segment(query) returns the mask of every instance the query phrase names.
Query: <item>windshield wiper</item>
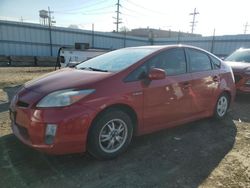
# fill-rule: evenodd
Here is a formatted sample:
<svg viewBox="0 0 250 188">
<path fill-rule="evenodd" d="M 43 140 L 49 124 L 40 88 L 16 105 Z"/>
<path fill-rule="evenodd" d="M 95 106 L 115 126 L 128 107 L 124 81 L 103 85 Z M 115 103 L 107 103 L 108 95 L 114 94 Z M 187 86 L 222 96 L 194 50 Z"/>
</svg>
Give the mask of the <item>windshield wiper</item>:
<svg viewBox="0 0 250 188">
<path fill-rule="evenodd" d="M 104 72 L 108 72 L 108 70 L 99 69 L 91 67 L 81 67 L 78 69 L 84 70 L 88 70 L 97 71 Z"/>
</svg>

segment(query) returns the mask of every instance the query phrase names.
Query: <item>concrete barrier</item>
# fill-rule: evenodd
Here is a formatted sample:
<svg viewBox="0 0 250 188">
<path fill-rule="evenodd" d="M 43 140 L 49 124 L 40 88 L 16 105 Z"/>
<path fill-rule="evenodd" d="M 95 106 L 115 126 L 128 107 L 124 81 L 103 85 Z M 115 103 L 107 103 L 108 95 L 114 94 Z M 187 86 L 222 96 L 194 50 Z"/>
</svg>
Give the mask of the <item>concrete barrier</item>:
<svg viewBox="0 0 250 188">
<path fill-rule="evenodd" d="M 6 66 L 15 67 L 32 67 L 36 66 L 47 67 L 51 67 L 55 66 L 55 65 L 57 58 L 53 57 L 46 57 L 28 56 L 8 56 L 0 55 L 0 67 L 8 67 Z"/>
<path fill-rule="evenodd" d="M 46 66 L 44 67 L 48 66 L 50 67 L 51 66 L 55 66 L 57 59 L 58 58 L 52 57 L 36 57 L 37 60 L 36 63 L 37 66 L 42 66 L 40 67 Z"/>
<path fill-rule="evenodd" d="M 8 56 L 0 55 L 0 67 L 4 67 L 9 66 L 10 62 L 10 56 Z"/>
<path fill-rule="evenodd" d="M 35 66 L 35 61 L 34 56 L 10 56 L 11 61 L 10 62 L 10 66 L 18 67 L 27 66 Z"/>
</svg>

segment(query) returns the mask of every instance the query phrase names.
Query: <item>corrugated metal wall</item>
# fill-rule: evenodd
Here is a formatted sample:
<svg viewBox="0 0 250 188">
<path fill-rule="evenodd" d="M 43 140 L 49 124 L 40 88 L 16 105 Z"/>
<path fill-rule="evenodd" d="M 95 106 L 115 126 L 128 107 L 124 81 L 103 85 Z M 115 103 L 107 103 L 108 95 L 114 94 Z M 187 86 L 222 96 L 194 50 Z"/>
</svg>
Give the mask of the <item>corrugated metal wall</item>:
<svg viewBox="0 0 250 188">
<path fill-rule="evenodd" d="M 134 46 L 148 45 L 152 44 L 157 45 L 182 43 L 180 44 L 187 44 L 197 46 L 209 51 L 217 55 L 224 56 L 241 47 L 246 47 L 250 48 L 250 35 L 237 35 L 227 36 L 205 37 L 193 37 L 163 38 L 158 38 L 151 41 L 147 38 L 135 37 L 127 36 L 114 33 L 96 32 L 95 30 L 94 34 L 90 31 L 58 27 L 52 27 L 51 31 L 52 37 L 52 46 L 53 56 L 56 56 L 58 48 L 62 46 L 74 46 L 75 42 L 84 43 L 89 43 L 91 47 L 97 48 L 112 49 Z M 36 56 L 50 56 L 50 47 L 49 28 L 38 24 L 23 23 L 6 21 L 0 21 L 0 55 L 13 55 Z"/>
<path fill-rule="evenodd" d="M 222 56 L 226 56 L 233 52 L 235 50 L 239 48 L 250 48 L 250 35 L 227 35 L 229 36 L 201 37 L 191 37 L 181 38 L 183 37 L 175 38 L 163 39 L 161 38 L 155 39 L 154 42 L 155 45 L 168 44 L 178 43 L 196 46 L 211 52 L 217 55 Z"/>
<path fill-rule="evenodd" d="M 50 56 L 50 44 L 49 29 L 48 27 L 35 24 L 14 22 L 4 21 L 0 21 L 0 55 L 14 55 L 37 56 Z M 136 37 L 130 37 L 114 33 L 96 32 L 92 33 L 92 31 L 57 27 L 52 27 L 51 32 L 52 36 L 52 40 L 53 56 L 57 55 L 58 48 L 62 46 L 71 46 L 73 47 L 76 42 L 81 43 L 89 43 L 91 47 L 95 48 L 112 49 L 123 48 L 123 47 L 143 45 L 148 45 L 148 39 Z"/>
</svg>

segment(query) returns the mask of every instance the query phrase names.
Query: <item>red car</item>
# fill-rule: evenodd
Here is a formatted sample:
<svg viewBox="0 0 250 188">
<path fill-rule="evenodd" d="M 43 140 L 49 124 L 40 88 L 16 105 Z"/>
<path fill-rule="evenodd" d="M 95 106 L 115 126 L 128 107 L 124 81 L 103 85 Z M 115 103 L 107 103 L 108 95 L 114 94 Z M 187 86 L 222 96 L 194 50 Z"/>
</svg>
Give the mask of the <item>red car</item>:
<svg viewBox="0 0 250 188">
<path fill-rule="evenodd" d="M 127 148 L 133 136 L 149 133 L 203 118 L 214 116 L 219 119 L 223 118 L 235 96 L 235 90 L 233 76 L 231 68 L 209 52 L 191 46 L 175 45 L 166 46 L 147 46 L 126 48 L 113 51 L 84 62 L 73 68 L 66 68 L 49 74 L 25 84 L 15 96 L 10 104 L 10 114 L 13 132 L 22 142 L 38 150 L 53 154 L 61 154 L 83 152 L 87 151 L 97 158 L 109 159 L 117 156 Z"/>
<path fill-rule="evenodd" d="M 225 59 L 226 63 L 232 67 L 235 79 L 235 82 L 237 91 L 241 92 L 242 93 L 250 93 L 250 49 L 239 49 L 234 52 Z"/>
</svg>

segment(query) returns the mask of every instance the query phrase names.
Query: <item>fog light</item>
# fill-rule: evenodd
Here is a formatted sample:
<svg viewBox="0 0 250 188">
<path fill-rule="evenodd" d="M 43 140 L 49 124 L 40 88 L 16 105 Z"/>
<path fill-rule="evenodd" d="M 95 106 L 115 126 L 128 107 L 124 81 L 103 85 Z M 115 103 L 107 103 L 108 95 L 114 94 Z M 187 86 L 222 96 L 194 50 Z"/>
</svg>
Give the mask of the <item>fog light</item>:
<svg viewBox="0 0 250 188">
<path fill-rule="evenodd" d="M 57 125 L 55 124 L 47 124 L 46 128 L 45 137 L 45 143 L 48 144 L 53 144 L 57 129 Z"/>
</svg>

